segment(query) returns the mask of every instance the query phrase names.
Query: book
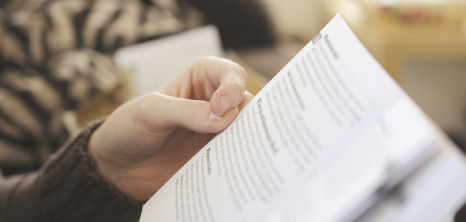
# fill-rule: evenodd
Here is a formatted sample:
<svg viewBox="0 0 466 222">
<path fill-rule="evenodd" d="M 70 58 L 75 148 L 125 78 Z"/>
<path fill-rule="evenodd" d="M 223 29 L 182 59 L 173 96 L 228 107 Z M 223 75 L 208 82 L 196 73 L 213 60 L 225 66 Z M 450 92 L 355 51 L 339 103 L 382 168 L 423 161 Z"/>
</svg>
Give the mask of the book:
<svg viewBox="0 0 466 222">
<path fill-rule="evenodd" d="M 453 214 L 466 199 L 466 162 L 464 157 L 433 122 L 426 116 L 376 61 L 357 39 L 341 16 L 337 15 L 321 32 L 286 65 L 240 113 L 233 123 L 198 152 L 144 205 L 140 221 L 197 221 L 201 222 L 248 221 L 435 221 L 444 219 Z"/>
<path fill-rule="evenodd" d="M 214 26 L 206 26 L 178 33 L 142 43 L 122 48 L 117 51 L 114 56 L 116 65 L 124 76 L 130 97 L 134 98 L 145 94 L 171 80 L 186 67 L 198 59 L 208 56 L 222 56 L 222 51 L 221 42 L 217 28 Z"/>
</svg>

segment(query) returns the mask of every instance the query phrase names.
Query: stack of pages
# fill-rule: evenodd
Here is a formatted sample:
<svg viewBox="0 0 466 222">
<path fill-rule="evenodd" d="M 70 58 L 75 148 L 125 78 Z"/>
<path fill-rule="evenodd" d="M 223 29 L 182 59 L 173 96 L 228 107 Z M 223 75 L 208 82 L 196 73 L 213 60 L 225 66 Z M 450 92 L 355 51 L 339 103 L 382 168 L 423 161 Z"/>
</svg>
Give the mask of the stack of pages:
<svg viewBox="0 0 466 222">
<path fill-rule="evenodd" d="M 305 48 L 294 57 L 242 111 L 237 118 L 228 128 L 213 139 L 188 162 L 145 204 L 141 217 L 142 222 L 162 221 L 166 222 L 185 221 L 195 222 L 262 221 L 438 221 L 446 219 L 459 209 L 466 198 L 466 160 L 460 152 L 389 76 L 361 44 L 341 17 L 337 15 Z"/>
</svg>

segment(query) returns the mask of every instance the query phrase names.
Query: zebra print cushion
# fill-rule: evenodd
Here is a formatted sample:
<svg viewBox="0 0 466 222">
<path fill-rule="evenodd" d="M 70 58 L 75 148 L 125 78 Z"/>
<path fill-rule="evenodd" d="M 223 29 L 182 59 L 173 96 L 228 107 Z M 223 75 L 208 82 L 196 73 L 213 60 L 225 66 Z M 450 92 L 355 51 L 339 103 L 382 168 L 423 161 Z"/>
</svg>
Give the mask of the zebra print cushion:
<svg viewBox="0 0 466 222">
<path fill-rule="evenodd" d="M 29 10 L 22 10 L 23 6 L 16 9 L 3 19 L 0 34 L 0 56 L 6 61 L 35 67 L 39 67 L 45 63 L 50 56 L 65 51 L 78 48 L 89 48 L 100 52 L 111 53 L 117 48 L 180 31 L 185 28 L 185 23 L 182 18 L 182 13 L 175 0 L 155 1 L 160 3 L 160 5 L 146 0 L 53 0 L 46 1 L 42 0 L 12 0 L 12 2 L 34 2 L 40 1 L 44 2 Z M 17 4 L 22 5 L 28 5 L 27 3 Z"/>
<path fill-rule="evenodd" d="M 67 137 L 60 120 L 61 113 L 68 109 L 74 109 L 83 101 L 119 83 L 111 59 L 107 57 L 120 47 L 156 38 L 184 30 L 189 27 L 194 27 L 202 21 L 192 23 L 192 16 L 198 17 L 189 3 L 199 9 L 210 21 L 218 26 L 225 47 L 241 48 L 251 46 L 268 45 L 273 43 L 273 30 L 259 0 L 220 0 L 216 1 L 202 0 L 0 0 L 0 166 L 6 174 L 27 170 L 37 169 L 43 162 Z"/>
<path fill-rule="evenodd" d="M 7 4 L 2 2 L 5 12 L 0 17 L 0 167 L 5 175 L 37 169 L 68 137 L 61 121 L 61 114 L 66 110 L 75 109 L 84 101 L 101 92 L 113 89 L 119 82 L 114 65 L 110 56 L 117 48 L 184 30 L 185 26 L 183 11 L 175 0 L 19 0 L 10 0 Z"/>
</svg>

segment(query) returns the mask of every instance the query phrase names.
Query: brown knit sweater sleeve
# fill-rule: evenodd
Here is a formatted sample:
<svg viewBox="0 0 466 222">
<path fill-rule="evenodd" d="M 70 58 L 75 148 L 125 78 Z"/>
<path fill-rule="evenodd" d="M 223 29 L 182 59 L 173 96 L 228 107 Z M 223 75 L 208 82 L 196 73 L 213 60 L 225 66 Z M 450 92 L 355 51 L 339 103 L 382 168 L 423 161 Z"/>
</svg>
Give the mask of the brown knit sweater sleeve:
<svg viewBox="0 0 466 222">
<path fill-rule="evenodd" d="M 143 203 L 133 200 L 119 191 L 100 176 L 95 169 L 95 162 L 88 152 L 87 147 L 90 137 L 95 130 L 102 124 L 103 119 L 86 127 L 78 136 L 71 140 L 49 159 L 47 163 L 38 171 L 33 173 L 0 180 L 0 221 L 16 222 L 29 221 L 27 222 L 42 221 L 54 222 L 59 221 L 79 222 L 110 221 L 114 222 L 123 221 L 138 221 Z"/>
</svg>

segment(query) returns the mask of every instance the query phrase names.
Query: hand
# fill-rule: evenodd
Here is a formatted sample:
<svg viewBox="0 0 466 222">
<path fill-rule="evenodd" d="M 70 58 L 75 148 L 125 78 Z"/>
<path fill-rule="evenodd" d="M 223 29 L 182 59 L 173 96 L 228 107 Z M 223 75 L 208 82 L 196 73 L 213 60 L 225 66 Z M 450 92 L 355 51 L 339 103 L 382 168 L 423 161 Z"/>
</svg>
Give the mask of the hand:
<svg viewBox="0 0 466 222">
<path fill-rule="evenodd" d="M 148 199 L 217 133 L 221 132 L 234 121 L 240 111 L 253 97 L 250 93 L 246 92 L 247 76 L 243 68 L 228 60 L 212 57 L 208 57 L 197 61 L 185 70 L 172 81 L 153 92 L 135 99 L 123 105 L 113 112 L 102 125 L 92 135 L 89 144 L 89 151 L 96 161 L 98 172 L 123 192 L 140 201 Z"/>
</svg>

